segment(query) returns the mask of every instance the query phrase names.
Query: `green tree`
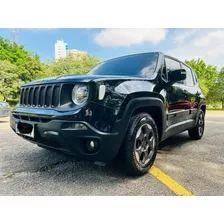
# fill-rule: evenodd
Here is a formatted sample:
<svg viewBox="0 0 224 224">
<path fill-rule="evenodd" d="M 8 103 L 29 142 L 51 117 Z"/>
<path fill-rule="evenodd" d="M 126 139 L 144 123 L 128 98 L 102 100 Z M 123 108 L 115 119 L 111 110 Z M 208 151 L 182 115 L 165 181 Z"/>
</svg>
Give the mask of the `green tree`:
<svg viewBox="0 0 224 224">
<path fill-rule="evenodd" d="M 222 68 L 220 72 L 217 80 L 214 86 L 209 90 L 208 95 L 208 99 L 211 101 L 216 102 L 221 101 L 222 103 L 222 109 L 224 109 L 224 68 Z"/>
<path fill-rule="evenodd" d="M 7 39 L 1 38 L 0 36 L 0 60 L 4 60 L 8 61 L 17 66 L 17 73 L 20 79 L 24 82 L 28 82 L 43 76 L 44 71 L 43 69 L 43 65 L 40 63 L 39 56 L 33 53 L 29 53 L 29 52 L 25 50 L 23 45 L 19 45 L 16 43 L 12 43 Z"/>
<path fill-rule="evenodd" d="M 205 96 L 207 96 L 208 93 L 211 88 L 213 88 L 219 74 L 216 67 L 211 65 L 206 65 L 206 63 L 202 60 L 201 59 L 195 60 L 193 59 L 189 61 L 188 60 L 184 61 L 193 68 L 196 73 L 198 78 L 199 84 Z"/>
<path fill-rule="evenodd" d="M 47 76 L 55 76 L 67 74 L 85 74 L 89 72 L 93 67 L 101 62 L 102 61 L 98 58 L 94 56 L 86 55 L 88 56 L 84 56 L 77 59 L 73 59 L 72 57 L 68 57 L 63 59 L 59 59 L 58 61 L 52 61 L 52 63 L 47 65 L 45 65 L 45 72 Z"/>
<path fill-rule="evenodd" d="M 26 83 L 32 80 L 38 79 L 42 77 L 43 77 L 44 73 L 44 65 L 41 64 L 35 57 L 31 56 L 29 56 L 26 61 L 22 62 L 17 62 L 18 71 L 17 72 L 19 76 L 20 79 Z"/>
<path fill-rule="evenodd" d="M 2 99 L 3 97 L 3 100 L 8 100 L 11 98 L 15 98 L 18 96 L 20 89 L 19 89 L 22 84 L 22 82 L 19 78 L 17 73 L 16 75 L 17 68 L 16 65 L 11 64 L 9 61 L 0 61 L 0 94 Z"/>
<path fill-rule="evenodd" d="M 3 39 L 5 38 L 0 37 L 0 60 L 5 60 L 9 61 L 13 64 L 15 64 L 18 62 L 25 62 L 30 55 L 26 50 L 25 50 L 23 45 L 19 45 L 16 43 L 12 43 L 7 39 Z"/>
</svg>

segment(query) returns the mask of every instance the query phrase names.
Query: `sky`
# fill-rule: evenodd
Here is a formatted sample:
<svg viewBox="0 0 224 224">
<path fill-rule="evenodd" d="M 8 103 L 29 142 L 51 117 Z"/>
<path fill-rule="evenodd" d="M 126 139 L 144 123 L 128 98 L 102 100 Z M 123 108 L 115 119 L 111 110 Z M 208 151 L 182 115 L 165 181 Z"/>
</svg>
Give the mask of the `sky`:
<svg viewBox="0 0 224 224">
<path fill-rule="evenodd" d="M 120 56 L 129 54 L 154 51 L 158 51 L 166 53 L 181 60 L 190 59 L 196 59 L 200 58 L 204 60 L 209 64 L 215 65 L 219 68 L 224 67 L 224 29 L 178 29 L 156 28 L 139 29 L 141 28 L 133 29 L 112 28 L 104 29 L 96 29 L 90 28 L 80 29 L 76 28 L 72 29 L 60 28 L 62 29 L 39 28 L 35 29 L 28 28 L 24 28 L 19 30 L 19 38 L 18 43 L 24 45 L 26 50 L 37 53 L 40 57 L 41 61 L 47 61 L 47 59 L 54 58 L 54 45 L 57 40 L 64 40 L 68 45 L 69 49 L 76 49 L 87 52 L 92 55 L 99 57 L 104 60 Z M 0 36 L 10 38 L 10 29 L 0 29 Z"/>
</svg>

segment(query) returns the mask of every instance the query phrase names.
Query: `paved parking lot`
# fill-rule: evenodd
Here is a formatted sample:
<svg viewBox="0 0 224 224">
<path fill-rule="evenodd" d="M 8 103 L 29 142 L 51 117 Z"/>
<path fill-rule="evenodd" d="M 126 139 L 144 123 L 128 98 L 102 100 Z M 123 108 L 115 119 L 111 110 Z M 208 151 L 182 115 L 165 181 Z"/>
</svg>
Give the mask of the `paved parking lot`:
<svg viewBox="0 0 224 224">
<path fill-rule="evenodd" d="M 175 185 L 183 188 L 194 195 L 224 195 L 224 112 L 214 112 L 208 111 L 206 117 L 206 127 L 203 139 L 198 141 L 192 141 L 188 136 L 187 132 L 182 133 L 163 142 L 160 146 L 160 150 L 153 168 L 150 172 L 142 177 L 134 178 L 127 177 L 120 171 L 115 166 L 109 165 L 103 167 L 89 163 L 72 160 L 65 156 L 42 149 L 22 139 L 12 132 L 9 127 L 8 118 L 0 118 L 0 195 L 178 195 L 174 189 Z M 161 172 L 156 174 L 155 170 Z"/>
</svg>

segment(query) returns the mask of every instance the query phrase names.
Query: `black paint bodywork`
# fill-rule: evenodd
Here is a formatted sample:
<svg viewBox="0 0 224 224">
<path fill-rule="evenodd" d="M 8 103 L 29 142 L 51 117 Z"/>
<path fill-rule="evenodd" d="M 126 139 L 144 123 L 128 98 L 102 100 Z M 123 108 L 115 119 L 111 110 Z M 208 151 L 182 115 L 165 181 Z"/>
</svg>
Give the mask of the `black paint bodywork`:
<svg viewBox="0 0 224 224">
<path fill-rule="evenodd" d="M 164 77 L 164 53 L 157 53 L 158 57 L 157 64 L 154 72 L 145 76 L 107 75 L 69 75 L 44 79 L 25 84 L 22 88 L 32 91 L 26 101 L 32 100 L 36 88 L 51 86 L 53 91 L 56 85 L 60 86 L 60 103 L 58 106 L 34 105 L 24 105 L 20 102 L 12 112 L 10 122 L 11 127 L 15 132 L 15 122 L 21 122 L 35 124 L 36 137 L 33 139 L 23 135 L 19 135 L 22 137 L 45 148 L 61 151 L 75 156 L 81 159 L 95 160 L 100 161 L 109 161 L 114 159 L 121 147 L 130 119 L 135 113 L 144 112 L 148 112 L 154 119 L 158 128 L 160 141 L 195 126 L 198 118 L 199 108 L 205 110 L 205 99 L 197 83 L 192 87 L 182 86 L 177 84 L 167 85 L 168 81 Z M 74 105 L 71 100 L 71 90 L 73 86 L 80 83 L 87 83 L 89 90 L 89 97 L 85 105 L 81 106 Z M 92 153 L 87 150 L 85 145 L 87 139 L 96 139 L 99 143 L 99 148 L 96 152 Z M 105 97 L 101 100 L 98 99 L 98 91 L 100 85 L 106 85 Z M 76 123 L 83 123 L 87 128 L 87 130 L 75 130 L 72 126 Z M 46 98 L 46 91 L 44 96 Z"/>
</svg>

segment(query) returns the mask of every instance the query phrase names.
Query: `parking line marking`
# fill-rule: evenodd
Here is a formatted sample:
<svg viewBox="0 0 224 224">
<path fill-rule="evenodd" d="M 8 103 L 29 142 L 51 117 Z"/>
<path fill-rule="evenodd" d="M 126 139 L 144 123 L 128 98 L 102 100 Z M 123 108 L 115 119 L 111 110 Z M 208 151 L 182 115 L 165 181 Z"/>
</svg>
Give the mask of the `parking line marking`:
<svg viewBox="0 0 224 224">
<path fill-rule="evenodd" d="M 154 166 L 153 166 L 147 171 L 154 176 L 175 193 L 180 196 L 194 196 L 193 193 L 192 193 L 187 190 L 182 186 L 166 174 L 156 167 Z"/>
</svg>

